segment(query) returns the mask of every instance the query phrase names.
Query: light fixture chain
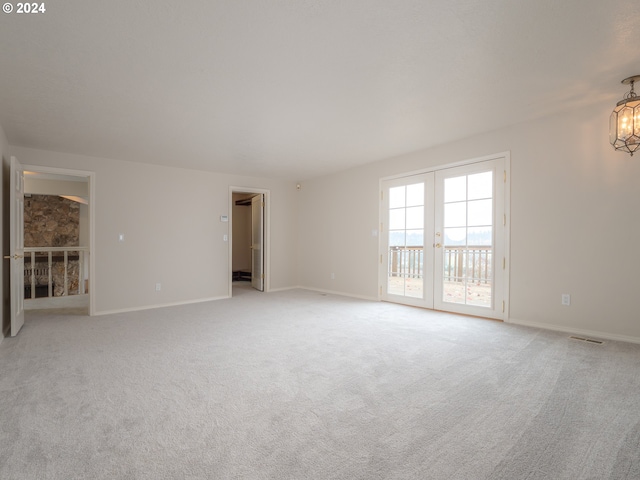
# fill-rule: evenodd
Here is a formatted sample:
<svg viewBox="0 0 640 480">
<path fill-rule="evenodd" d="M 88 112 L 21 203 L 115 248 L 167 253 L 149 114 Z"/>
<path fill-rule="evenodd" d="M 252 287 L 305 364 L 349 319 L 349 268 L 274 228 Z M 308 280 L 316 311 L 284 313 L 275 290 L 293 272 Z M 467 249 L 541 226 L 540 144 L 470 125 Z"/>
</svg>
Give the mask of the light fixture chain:
<svg viewBox="0 0 640 480">
<path fill-rule="evenodd" d="M 630 90 L 625 97 L 627 99 L 635 98 L 637 95 L 634 90 L 634 85 L 635 81 L 633 80 L 634 79 L 630 80 Z"/>
</svg>

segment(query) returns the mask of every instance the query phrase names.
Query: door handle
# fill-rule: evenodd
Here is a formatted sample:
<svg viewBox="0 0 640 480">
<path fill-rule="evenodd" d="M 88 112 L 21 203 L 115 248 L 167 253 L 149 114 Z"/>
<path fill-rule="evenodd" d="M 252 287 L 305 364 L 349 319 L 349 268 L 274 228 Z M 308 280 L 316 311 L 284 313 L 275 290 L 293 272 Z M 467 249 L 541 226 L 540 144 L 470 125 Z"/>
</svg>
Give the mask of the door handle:
<svg viewBox="0 0 640 480">
<path fill-rule="evenodd" d="M 11 259 L 18 260 L 16 259 L 24 258 L 24 255 L 13 254 L 15 255 L 11 256 L 5 256 L 2 258 L 7 259 Z"/>
<path fill-rule="evenodd" d="M 442 245 L 440 243 L 436 243 L 435 246 L 437 248 L 441 248 Z"/>
</svg>

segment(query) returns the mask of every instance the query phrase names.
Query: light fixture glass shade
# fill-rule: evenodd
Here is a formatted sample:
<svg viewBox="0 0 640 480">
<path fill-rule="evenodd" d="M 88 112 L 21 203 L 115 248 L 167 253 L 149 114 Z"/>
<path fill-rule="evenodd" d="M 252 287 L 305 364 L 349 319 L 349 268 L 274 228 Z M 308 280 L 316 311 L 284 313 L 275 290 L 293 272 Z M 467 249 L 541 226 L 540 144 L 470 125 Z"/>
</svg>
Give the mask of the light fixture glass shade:
<svg viewBox="0 0 640 480">
<path fill-rule="evenodd" d="M 640 98 L 635 93 L 633 88 L 635 79 L 640 79 L 640 75 L 623 80 L 623 83 L 631 84 L 631 90 L 624 99 L 618 102 L 610 117 L 609 134 L 609 138 L 610 142 L 614 148 L 632 154 L 640 148 Z"/>
</svg>

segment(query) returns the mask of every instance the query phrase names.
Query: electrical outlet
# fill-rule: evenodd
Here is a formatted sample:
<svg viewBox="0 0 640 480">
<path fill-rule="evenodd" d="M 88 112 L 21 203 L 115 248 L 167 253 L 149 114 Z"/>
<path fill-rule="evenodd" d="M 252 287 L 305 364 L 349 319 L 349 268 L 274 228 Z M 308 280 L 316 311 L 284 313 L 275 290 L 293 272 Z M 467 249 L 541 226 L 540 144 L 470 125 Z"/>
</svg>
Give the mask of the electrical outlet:
<svg viewBox="0 0 640 480">
<path fill-rule="evenodd" d="M 155 287 L 155 291 L 157 292 L 161 291 L 161 283 L 156 283 Z"/>
<path fill-rule="evenodd" d="M 566 306 L 570 306 L 571 302 L 570 294 L 562 294 L 562 305 Z"/>
</svg>

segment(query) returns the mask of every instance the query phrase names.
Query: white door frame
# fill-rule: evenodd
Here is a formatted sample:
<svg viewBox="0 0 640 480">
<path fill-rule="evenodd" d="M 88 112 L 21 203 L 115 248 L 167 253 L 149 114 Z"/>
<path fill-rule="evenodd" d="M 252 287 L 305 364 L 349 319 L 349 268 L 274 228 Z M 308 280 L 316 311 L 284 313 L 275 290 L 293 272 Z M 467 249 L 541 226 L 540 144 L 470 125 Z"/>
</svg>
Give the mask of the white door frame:
<svg viewBox="0 0 640 480">
<path fill-rule="evenodd" d="M 509 318 L 510 298 L 510 196 L 510 152 L 507 151 L 481 157 L 445 164 L 438 165 L 419 170 L 394 175 L 380 178 L 379 183 L 379 192 L 384 191 L 383 182 L 391 180 L 444 170 L 456 167 L 464 166 L 484 162 L 491 160 L 504 160 L 504 195 L 503 199 L 504 203 L 504 220 L 505 224 L 503 241 L 505 262 L 503 271 L 502 296 L 504 303 L 501 319 L 506 322 Z M 385 299 L 383 292 L 386 284 L 387 266 L 380 262 L 378 273 L 378 292 L 377 299 L 380 301 Z M 384 207 L 384 202 L 380 200 L 379 219 L 379 224 L 385 224 L 388 213 Z M 379 250 L 380 258 L 383 259 L 383 241 L 381 237 L 385 234 L 382 231 L 379 240 Z"/>
<path fill-rule="evenodd" d="M 264 235 L 263 239 L 264 271 L 264 292 L 270 291 L 270 191 L 271 190 L 251 187 L 229 186 L 228 211 L 228 284 L 228 296 L 232 298 L 233 287 L 232 283 L 233 273 L 233 247 L 233 193 L 244 193 L 263 194 L 265 202 L 263 224 Z"/>
<path fill-rule="evenodd" d="M 95 297 L 96 293 L 95 270 L 95 259 L 96 255 L 95 244 L 95 196 L 96 172 L 62 168 L 33 165 L 23 165 L 23 170 L 39 173 L 66 176 L 74 176 L 87 178 L 88 182 L 89 204 L 89 316 L 95 316 Z"/>
</svg>

